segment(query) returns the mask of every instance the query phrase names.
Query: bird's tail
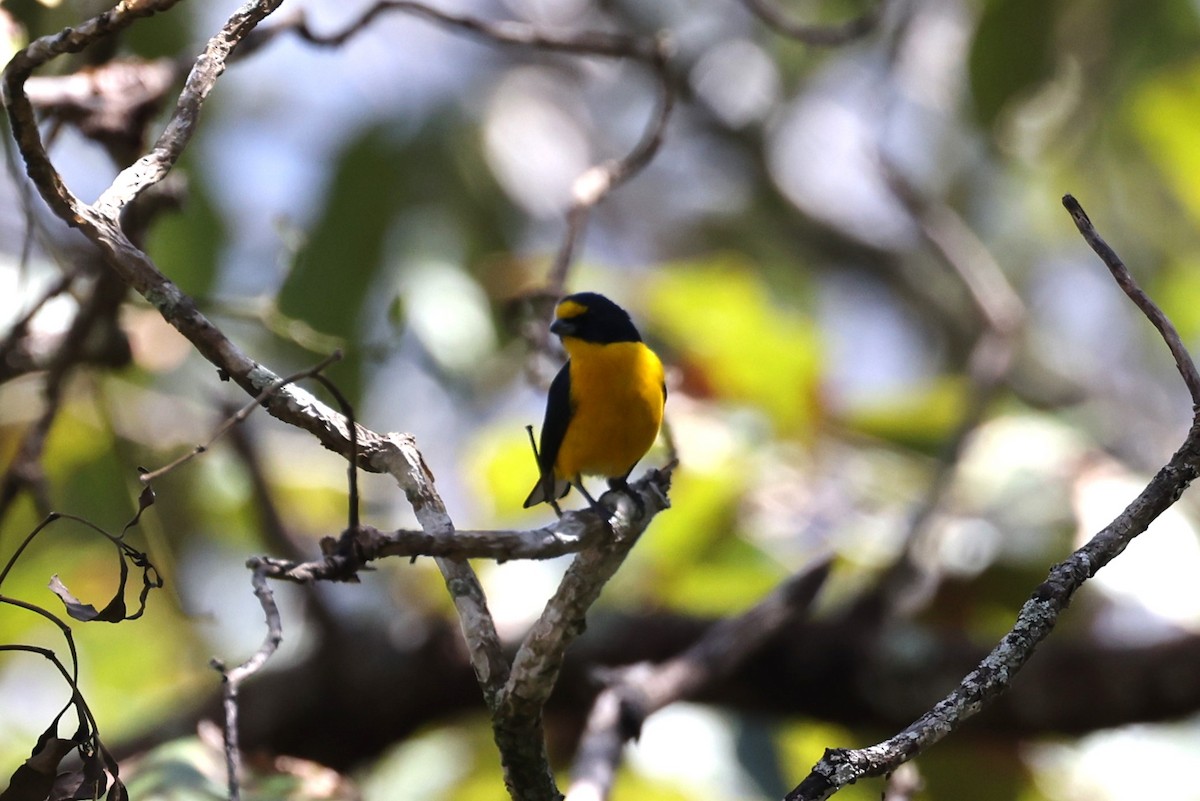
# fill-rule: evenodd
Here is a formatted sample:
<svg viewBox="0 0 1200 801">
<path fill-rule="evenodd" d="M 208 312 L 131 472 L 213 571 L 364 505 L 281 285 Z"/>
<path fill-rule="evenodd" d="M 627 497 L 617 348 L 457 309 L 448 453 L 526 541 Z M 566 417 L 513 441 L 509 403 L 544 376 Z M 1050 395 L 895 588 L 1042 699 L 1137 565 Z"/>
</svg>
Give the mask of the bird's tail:
<svg viewBox="0 0 1200 801">
<path fill-rule="evenodd" d="M 564 479 L 559 479 L 548 473 L 538 481 L 523 504 L 524 508 L 529 508 L 541 503 L 544 503 L 560 499 L 570 491 L 570 483 Z"/>
</svg>

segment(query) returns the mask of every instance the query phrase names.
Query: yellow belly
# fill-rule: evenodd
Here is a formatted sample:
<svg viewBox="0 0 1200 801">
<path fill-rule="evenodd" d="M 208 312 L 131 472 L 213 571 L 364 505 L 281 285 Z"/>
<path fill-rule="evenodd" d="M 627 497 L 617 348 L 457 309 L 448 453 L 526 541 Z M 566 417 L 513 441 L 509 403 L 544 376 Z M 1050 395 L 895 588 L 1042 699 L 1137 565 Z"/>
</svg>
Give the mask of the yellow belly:
<svg viewBox="0 0 1200 801">
<path fill-rule="evenodd" d="M 557 457 L 555 468 L 557 476 L 568 480 L 580 475 L 625 476 L 654 443 L 662 420 L 664 402 L 662 365 L 656 355 L 640 342 L 626 342 L 601 345 L 572 340 L 564 342 L 571 358 L 570 375 L 573 412 Z"/>
</svg>

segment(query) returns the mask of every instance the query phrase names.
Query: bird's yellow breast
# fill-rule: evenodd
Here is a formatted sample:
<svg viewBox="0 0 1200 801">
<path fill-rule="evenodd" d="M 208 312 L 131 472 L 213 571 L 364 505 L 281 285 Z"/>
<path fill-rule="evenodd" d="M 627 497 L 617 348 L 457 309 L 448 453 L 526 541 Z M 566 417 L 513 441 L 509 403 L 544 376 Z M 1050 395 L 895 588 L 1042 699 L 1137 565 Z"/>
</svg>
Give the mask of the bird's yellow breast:
<svg viewBox="0 0 1200 801">
<path fill-rule="evenodd" d="M 664 403 L 663 368 L 657 356 L 640 341 L 598 344 L 567 337 L 563 340 L 570 359 L 570 397 L 572 412 L 555 464 L 555 472 L 560 478 L 571 479 L 580 475 L 625 476 L 654 443 L 662 421 Z"/>
</svg>

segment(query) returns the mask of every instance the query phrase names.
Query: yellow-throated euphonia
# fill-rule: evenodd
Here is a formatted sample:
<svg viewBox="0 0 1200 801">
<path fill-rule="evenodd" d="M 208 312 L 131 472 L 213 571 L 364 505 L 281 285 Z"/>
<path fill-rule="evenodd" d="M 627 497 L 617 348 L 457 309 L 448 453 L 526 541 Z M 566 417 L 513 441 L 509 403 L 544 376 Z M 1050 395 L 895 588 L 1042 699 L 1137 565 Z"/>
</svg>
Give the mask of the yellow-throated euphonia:
<svg viewBox="0 0 1200 801">
<path fill-rule="evenodd" d="M 653 445 L 661 425 L 666 394 L 662 364 L 654 352 L 645 345 L 626 311 L 604 296 L 589 291 L 566 296 L 557 305 L 550 331 L 560 337 L 569 358 L 550 385 L 538 456 L 540 478 L 523 505 L 527 508 L 546 501 L 554 504 L 575 485 L 591 504 L 596 504 L 582 485 L 582 475 L 606 476 L 610 488 L 622 488 L 634 466 Z"/>
</svg>

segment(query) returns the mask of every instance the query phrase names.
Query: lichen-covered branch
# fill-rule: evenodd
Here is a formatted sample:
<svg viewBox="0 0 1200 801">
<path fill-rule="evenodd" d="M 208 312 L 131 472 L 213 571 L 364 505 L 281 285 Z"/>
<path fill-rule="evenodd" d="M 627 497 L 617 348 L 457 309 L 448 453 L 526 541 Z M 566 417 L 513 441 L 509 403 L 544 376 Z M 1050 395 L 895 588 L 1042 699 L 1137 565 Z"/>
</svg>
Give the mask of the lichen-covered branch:
<svg viewBox="0 0 1200 801">
<path fill-rule="evenodd" d="M 816 801 L 830 797 L 841 788 L 864 777 L 885 775 L 947 736 L 1005 691 L 1042 641 L 1052 632 L 1060 614 L 1067 608 L 1076 590 L 1102 567 L 1116 557 L 1163 512 L 1174 504 L 1200 473 L 1200 416 L 1196 418 L 1182 446 L 1124 511 L 1061 564 L 1056 565 L 1023 606 L 1012 629 L 956 689 L 900 733 L 875 745 L 858 749 L 829 749 L 807 777 L 785 797 L 785 801 Z M 1068 194 L 1063 201 L 1087 241 L 1105 262 L 1118 284 L 1156 326 L 1170 349 L 1195 402 L 1200 385 L 1194 365 L 1171 323 L 1136 283 L 1121 260 L 1100 237 L 1075 199 Z"/>
</svg>

